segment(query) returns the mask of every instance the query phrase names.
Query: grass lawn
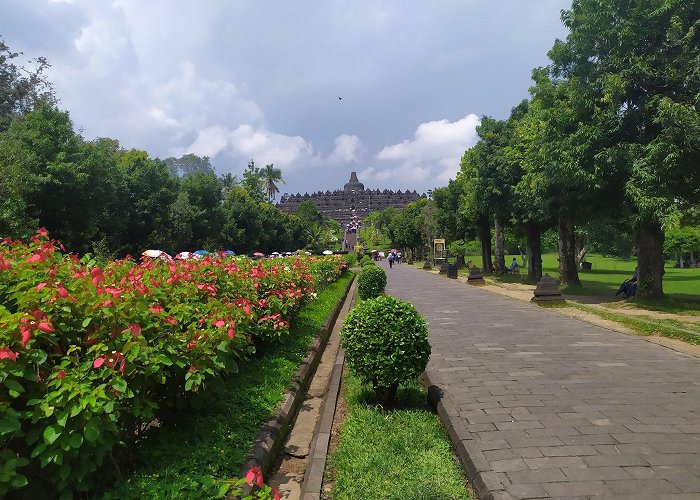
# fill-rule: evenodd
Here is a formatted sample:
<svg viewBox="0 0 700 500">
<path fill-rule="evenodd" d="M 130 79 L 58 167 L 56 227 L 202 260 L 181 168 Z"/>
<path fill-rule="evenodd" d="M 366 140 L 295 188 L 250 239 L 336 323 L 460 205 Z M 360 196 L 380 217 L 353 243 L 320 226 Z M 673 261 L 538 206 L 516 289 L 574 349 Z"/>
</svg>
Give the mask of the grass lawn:
<svg viewBox="0 0 700 500">
<path fill-rule="evenodd" d="M 279 404 L 292 376 L 329 313 L 343 295 L 352 274 L 346 275 L 320 292 L 317 299 L 304 306 L 293 323 L 289 337 L 278 345 L 242 364 L 239 373 L 225 382 L 225 387 L 218 391 L 205 391 L 199 398 L 200 408 L 182 412 L 151 432 L 133 451 L 133 469 L 122 482 L 101 493 L 103 498 L 189 499 L 212 498 L 217 490 L 209 491 L 202 485 L 207 476 L 219 479 L 236 477 L 248 451 L 263 424 L 270 419 Z"/>
<path fill-rule="evenodd" d="M 637 264 L 635 259 L 624 259 L 612 257 L 605 257 L 595 254 L 588 254 L 587 259 L 592 265 L 592 271 L 579 271 L 579 277 L 582 283 L 581 287 L 568 286 L 562 289 L 563 293 L 571 295 L 614 295 L 621 283 L 631 277 Z M 679 301 L 700 301 L 700 268 L 674 268 L 669 260 L 666 264 L 663 284 L 665 293 L 672 299 Z M 543 272 L 557 279 L 559 279 L 557 254 L 553 253 L 543 254 Z M 465 258 L 481 266 L 481 256 L 470 256 Z M 505 258 L 507 264 L 515 257 L 521 262 L 520 256 L 510 255 Z M 494 278 L 512 282 L 513 277 Z"/>
<path fill-rule="evenodd" d="M 341 430 L 338 449 L 330 455 L 327 474 L 334 486 L 328 498 L 336 500 L 347 499 L 379 499 L 432 500 L 466 499 L 470 498 L 460 466 L 452 453 L 449 439 L 436 414 L 429 409 L 425 393 L 418 381 L 400 390 L 399 394 L 403 402 L 402 408 L 388 411 L 372 403 L 373 393 L 353 376 L 346 371 L 341 389 L 348 404 L 347 416 Z"/>
</svg>

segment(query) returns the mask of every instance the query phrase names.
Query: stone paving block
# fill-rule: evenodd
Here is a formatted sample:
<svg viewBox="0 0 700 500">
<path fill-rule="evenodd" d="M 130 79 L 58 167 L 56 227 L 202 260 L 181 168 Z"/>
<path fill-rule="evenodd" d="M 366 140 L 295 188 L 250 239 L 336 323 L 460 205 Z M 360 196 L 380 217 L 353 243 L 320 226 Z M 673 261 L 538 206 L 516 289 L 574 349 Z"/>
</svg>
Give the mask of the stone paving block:
<svg viewBox="0 0 700 500">
<path fill-rule="evenodd" d="M 524 461 L 530 469 L 560 468 L 563 470 L 566 468 L 587 467 L 581 457 L 542 457 L 540 458 L 530 458 L 524 459 Z"/>
<path fill-rule="evenodd" d="M 515 484 L 520 483 L 542 483 L 567 481 L 567 478 L 561 470 L 556 468 L 547 468 L 543 469 L 507 472 L 507 475 L 510 481 Z"/>
<path fill-rule="evenodd" d="M 545 490 L 550 497 L 565 497 L 569 498 L 577 496 L 581 496 L 587 498 L 590 496 L 604 495 L 610 493 L 603 481 L 590 480 L 592 481 L 572 481 L 549 483 L 544 483 L 543 486 Z"/>
<path fill-rule="evenodd" d="M 666 494 L 671 493 L 681 493 L 681 491 L 666 480 L 658 479 L 630 479 L 626 480 L 606 480 L 605 484 L 613 495 L 622 494 L 633 494 L 637 492 Z"/>
<path fill-rule="evenodd" d="M 596 456 L 589 456 L 583 457 L 584 462 L 589 466 L 593 467 L 604 466 L 618 466 L 622 467 L 629 466 L 646 466 L 650 464 L 640 455 L 598 455 Z"/>
<path fill-rule="evenodd" d="M 491 469 L 495 472 L 503 472 L 524 470 L 528 468 L 524 460 L 520 458 L 514 458 L 512 459 L 494 460 L 490 462 Z"/>
<path fill-rule="evenodd" d="M 584 467 L 563 467 L 562 470 L 566 476 L 576 481 L 599 480 L 617 480 L 630 479 L 633 477 L 621 467 L 586 467 L 582 460 Z"/>
<path fill-rule="evenodd" d="M 542 451 L 543 455 L 547 457 L 576 456 L 595 455 L 599 454 L 595 447 L 587 445 L 570 445 L 572 446 L 562 445 L 562 446 L 540 447 L 540 451 Z"/>
<path fill-rule="evenodd" d="M 531 484 L 525 484 L 519 483 L 517 484 L 513 484 L 508 487 L 506 491 L 515 498 L 524 499 L 543 498 L 548 496 L 548 495 L 542 484 L 537 483 Z"/>
</svg>

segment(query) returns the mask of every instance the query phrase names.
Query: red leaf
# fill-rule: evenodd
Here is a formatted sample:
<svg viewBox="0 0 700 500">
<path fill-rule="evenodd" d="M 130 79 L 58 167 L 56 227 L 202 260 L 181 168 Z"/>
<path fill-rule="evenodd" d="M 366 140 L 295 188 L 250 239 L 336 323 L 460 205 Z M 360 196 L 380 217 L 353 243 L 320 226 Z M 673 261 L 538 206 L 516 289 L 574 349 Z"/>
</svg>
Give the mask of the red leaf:
<svg viewBox="0 0 700 500">
<path fill-rule="evenodd" d="M 54 331 L 54 328 L 48 323 L 44 322 L 40 322 L 38 325 L 38 329 L 47 333 L 50 333 Z"/>
<path fill-rule="evenodd" d="M 9 359 L 13 361 L 16 361 L 17 355 L 17 353 L 13 352 L 13 351 L 6 347 L 0 347 L 0 359 Z"/>
<path fill-rule="evenodd" d="M 99 368 L 104 364 L 105 360 L 103 357 L 99 357 L 95 359 L 93 363 L 93 368 Z"/>
</svg>

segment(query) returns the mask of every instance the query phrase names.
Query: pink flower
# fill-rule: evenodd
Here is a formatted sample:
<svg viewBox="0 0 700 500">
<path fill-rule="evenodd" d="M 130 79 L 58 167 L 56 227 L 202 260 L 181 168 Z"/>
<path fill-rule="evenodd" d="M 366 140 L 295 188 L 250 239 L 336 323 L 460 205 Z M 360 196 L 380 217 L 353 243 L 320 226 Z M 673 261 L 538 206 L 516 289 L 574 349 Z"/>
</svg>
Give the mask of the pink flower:
<svg viewBox="0 0 700 500">
<path fill-rule="evenodd" d="M 48 235 L 47 229 L 43 227 L 39 229 L 38 229 L 36 233 L 38 235 L 43 237 L 47 237 Z"/>
<path fill-rule="evenodd" d="M 42 290 L 43 288 L 47 286 L 47 284 L 46 282 L 42 282 L 35 286 L 35 290 L 38 291 Z"/>
<path fill-rule="evenodd" d="M 67 375 L 65 371 L 64 370 L 60 370 L 56 375 L 56 378 L 59 379 L 64 379 L 66 376 Z"/>
<path fill-rule="evenodd" d="M 58 295 L 63 298 L 67 298 L 69 294 L 67 290 L 61 285 L 59 283 L 58 288 Z"/>
<path fill-rule="evenodd" d="M 16 361 L 17 357 L 17 353 L 13 352 L 13 351 L 6 347 L 0 347 L 0 359 L 9 359 L 12 361 Z"/>
<path fill-rule="evenodd" d="M 99 357 L 95 359 L 93 363 L 93 368 L 99 368 L 103 365 L 105 361 L 104 357 Z"/>
<path fill-rule="evenodd" d="M 31 332 L 27 329 L 22 329 L 21 340 L 21 346 L 23 349 L 31 338 Z"/>
<path fill-rule="evenodd" d="M 142 329 L 140 325 L 136 323 L 132 323 L 129 327 L 129 329 L 132 333 L 133 336 L 137 336 L 141 335 Z"/>
<path fill-rule="evenodd" d="M 272 488 L 271 491 L 273 495 L 273 499 L 276 500 L 281 500 L 281 498 L 276 488 Z"/>
<path fill-rule="evenodd" d="M 214 325 L 217 329 L 218 328 L 222 327 L 226 325 L 226 323 L 224 320 L 220 319 L 214 323 Z"/>
<path fill-rule="evenodd" d="M 155 306 L 151 306 L 150 309 L 152 313 L 157 314 L 163 312 L 164 312 L 164 308 L 160 305 L 153 305 Z"/>
</svg>

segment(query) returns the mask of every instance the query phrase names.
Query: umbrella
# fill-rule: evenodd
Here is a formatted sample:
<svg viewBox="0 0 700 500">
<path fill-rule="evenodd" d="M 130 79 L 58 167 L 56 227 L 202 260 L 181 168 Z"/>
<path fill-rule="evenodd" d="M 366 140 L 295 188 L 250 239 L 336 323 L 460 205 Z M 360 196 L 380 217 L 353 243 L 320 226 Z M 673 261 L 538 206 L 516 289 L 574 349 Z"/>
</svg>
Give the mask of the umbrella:
<svg viewBox="0 0 700 500">
<path fill-rule="evenodd" d="M 195 255 L 200 256 L 208 255 L 210 252 L 206 250 L 198 250 L 192 253 Z"/>
<path fill-rule="evenodd" d="M 322 252 L 325 255 L 332 255 L 333 253 L 333 252 L 329 250 L 326 250 Z"/>
<path fill-rule="evenodd" d="M 260 252 L 256 252 L 252 254 L 254 255 L 252 256 L 257 257 L 264 257 L 264 254 Z"/>
<path fill-rule="evenodd" d="M 150 249 L 145 251 L 141 254 L 145 257 L 154 258 L 156 258 L 171 259 L 172 257 L 164 251 L 152 249 Z"/>
<path fill-rule="evenodd" d="M 280 253 L 278 252 L 272 252 L 271 256 L 272 255 L 280 255 Z"/>
<path fill-rule="evenodd" d="M 193 253 L 184 251 L 177 254 L 176 254 L 174 258 L 176 259 L 183 260 L 187 260 L 194 257 L 194 255 Z"/>
<path fill-rule="evenodd" d="M 308 251 L 303 252 L 307 255 L 311 255 L 313 254 L 309 251 Z"/>
<path fill-rule="evenodd" d="M 397 249 L 392 249 L 389 251 L 396 253 L 397 251 Z"/>
</svg>

